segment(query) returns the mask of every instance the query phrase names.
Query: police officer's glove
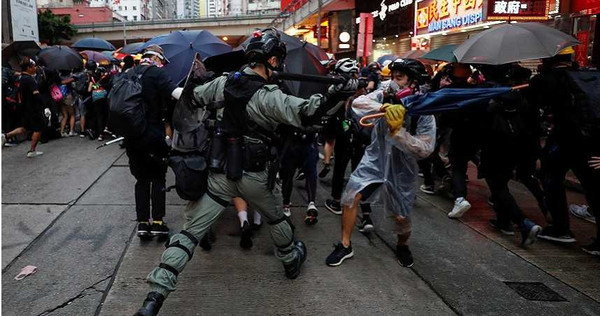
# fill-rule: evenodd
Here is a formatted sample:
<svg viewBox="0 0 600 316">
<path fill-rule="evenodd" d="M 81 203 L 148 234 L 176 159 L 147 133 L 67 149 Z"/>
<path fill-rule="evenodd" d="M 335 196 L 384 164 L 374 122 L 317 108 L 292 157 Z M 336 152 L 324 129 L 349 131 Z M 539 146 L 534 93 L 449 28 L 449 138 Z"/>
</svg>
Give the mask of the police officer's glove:
<svg viewBox="0 0 600 316">
<path fill-rule="evenodd" d="M 48 118 L 48 120 L 51 116 L 51 112 L 49 108 L 45 108 L 44 111 L 44 116 Z"/>
<path fill-rule="evenodd" d="M 357 79 L 351 78 L 353 79 L 348 79 L 345 83 L 335 84 L 331 85 L 328 90 L 329 95 L 330 94 L 336 94 L 342 92 L 349 92 L 354 93 L 359 87 L 359 80 Z"/>
<path fill-rule="evenodd" d="M 399 104 L 391 105 L 385 107 L 385 111 L 385 115 L 384 117 L 390 129 L 391 134 L 396 134 L 402 127 L 406 110 L 403 106 Z"/>
</svg>

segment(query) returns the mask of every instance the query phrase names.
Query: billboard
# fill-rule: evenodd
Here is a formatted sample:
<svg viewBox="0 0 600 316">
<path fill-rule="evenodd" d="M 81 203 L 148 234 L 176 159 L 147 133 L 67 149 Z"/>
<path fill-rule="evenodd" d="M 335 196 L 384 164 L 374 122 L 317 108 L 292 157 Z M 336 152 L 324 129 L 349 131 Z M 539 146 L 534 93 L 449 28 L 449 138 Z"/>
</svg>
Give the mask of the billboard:
<svg viewBox="0 0 600 316">
<path fill-rule="evenodd" d="M 548 20 L 549 4 L 549 0 L 489 0 L 488 4 L 487 15 L 487 20 Z"/>
<path fill-rule="evenodd" d="M 13 41 L 22 41 L 31 40 L 39 42 L 39 40 L 36 0 L 10 0 L 12 28 Z"/>
<path fill-rule="evenodd" d="M 415 35 L 424 35 L 430 33 L 453 30 L 466 26 L 478 24 L 484 22 L 484 0 L 425 0 L 417 3 L 415 22 Z"/>
</svg>

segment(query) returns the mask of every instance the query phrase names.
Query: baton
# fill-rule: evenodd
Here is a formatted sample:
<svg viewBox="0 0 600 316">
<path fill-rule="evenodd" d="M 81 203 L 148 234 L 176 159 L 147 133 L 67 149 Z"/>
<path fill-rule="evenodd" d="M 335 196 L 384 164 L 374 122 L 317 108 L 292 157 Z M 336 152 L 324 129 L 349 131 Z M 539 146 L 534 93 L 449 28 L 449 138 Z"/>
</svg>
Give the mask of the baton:
<svg viewBox="0 0 600 316">
<path fill-rule="evenodd" d="M 337 77 L 333 77 L 318 75 L 314 75 L 295 73 L 281 72 L 273 71 L 273 77 L 283 80 L 299 81 L 303 81 L 316 82 L 330 84 L 341 84 L 346 82 L 345 78 Z"/>
<path fill-rule="evenodd" d="M 364 127 L 371 127 L 375 124 L 372 122 L 368 122 L 366 121 L 377 119 L 383 117 L 385 114 L 385 112 L 382 112 L 373 114 L 366 115 L 364 116 L 360 119 L 359 124 Z M 511 88 L 513 90 L 517 90 L 529 87 L 529 84 L 521 84 L 523 85 L 518 85 Z"/>
<path fill-rule="evenodd" d="M 123 140 L 124 138 L 125 137 L 121 137 L 117 138 L 113 140 L 107 142 L 97 147 L 96 149 L 100 149 L 101 148 L 112 144 Z"/>
</svg>

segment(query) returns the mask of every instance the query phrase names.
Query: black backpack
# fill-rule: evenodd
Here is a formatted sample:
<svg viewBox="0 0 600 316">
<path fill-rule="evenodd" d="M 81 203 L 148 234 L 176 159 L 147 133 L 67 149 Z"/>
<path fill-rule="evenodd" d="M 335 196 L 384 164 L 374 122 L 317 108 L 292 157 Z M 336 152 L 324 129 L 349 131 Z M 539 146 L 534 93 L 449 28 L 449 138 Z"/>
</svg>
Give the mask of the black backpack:
<svg viewBox="0 0 600 316">
<path fill-rule="evenodd" d="M 573 118 L 583 137 L 589 140 L 600 141 L 600 71 L 594 70 L 572 70 L 567 72 L 567 85 L 571 99 Z"/>
<path fill-rule="evenodd" d="M 149 70 L 151 66 L 138 66 L 124 73 L 120 74 L 108 96 L 109 110 L 108 124 L 112 131 L 126 138 L 137 138 L 144 134 L 146 127 L 146 111 L 144 101 L 142 97 L 142 76 Z"/>
</svg>

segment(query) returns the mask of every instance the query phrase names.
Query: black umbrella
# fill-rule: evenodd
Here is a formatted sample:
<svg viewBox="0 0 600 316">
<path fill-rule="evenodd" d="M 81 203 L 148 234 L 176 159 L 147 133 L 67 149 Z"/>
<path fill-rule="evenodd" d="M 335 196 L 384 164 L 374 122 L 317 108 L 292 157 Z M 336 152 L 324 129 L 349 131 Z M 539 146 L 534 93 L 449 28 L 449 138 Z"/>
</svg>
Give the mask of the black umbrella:
<svg viewBox="0 0 600 316">
<path fill-rule="evenodd" d="M 70 47 L 81 50 L 107 51 L 105 50 L 114 51 L 116 48 L 112 44 L 105 40 L 100 38 L 86 38 L 78 41 Z"/>
<path fill-rule="evenodd" d="M 517 23 L 515 24 L 505 24 L 497 26 L 475 35 L 467 40 L 455 49 L 454 53 L 460 63 L 466 63 L 497 65 L 531 59 L 535 59 L 551 57 L 557 55 L 562 49 L 580 44 L 574 37 L 553 28 L 537 23 Z"/>
<path fill-rule="evenodd" d="M 42 62 L 47 68 L 57 70 L 65 70 L 69 71 L 76 68 L 83 68 L 83 58 L 79 53 L 72 49 L 66 46 L 60 45 L 55 45 L 42 49 L 38 54 L 38 56 Z"/>
<path fill-rule="evenodd" d="M 285 66 L 284 68 L 285 72 L 313 75 L 326 75 L 327 71 L 320 62 L 320 60 L 315 56 L 312 48 L 307 49 L 305 43 L 294 37 L 288 35 L 278 30 L 282 41 L 286 44 L 287 56 L 284 62 Z M 292 94 L 296 96 L 306 98 L 316 93 L 324 93 L 327 89 L 327 85 L 322 83 L 302 81 L 284 81 Z M 245 48 L 250 40 L 250 38 L 243 42 L 241 46 Z"/>
<path fill-rule="evenodd" d="M 34 57 L 41 49 L 38 44 L 34 41 L 16 41 L 2 49 L 2 59 L 10 65 L 13 69 L 17 69 L 20 65 L 21 61 L 24 57 Z"/>
</svg>

